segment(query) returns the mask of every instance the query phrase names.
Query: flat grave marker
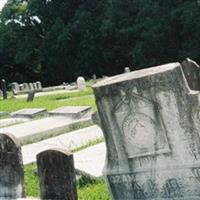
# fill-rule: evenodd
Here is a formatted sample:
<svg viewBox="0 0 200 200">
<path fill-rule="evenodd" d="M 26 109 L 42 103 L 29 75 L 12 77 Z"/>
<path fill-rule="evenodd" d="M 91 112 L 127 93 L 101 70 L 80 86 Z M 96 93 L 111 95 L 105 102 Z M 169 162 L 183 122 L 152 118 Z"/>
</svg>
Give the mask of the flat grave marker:
<svg viewBox="0 0 200 200">
<path fill-rule="evenodd" d="M 44 108 L 24 108 L 26 109 L 22 109 L 15 112 L 11 113 L 11 116 L 17 118 L 17 117 L 24 118 L 22 117 L 27 118 L 33 118 L 43 115 L 47 113 L 47 110 Z"/>
<path fill-rule="evenodd" d="M 50 116 L 64 116 L 74 118 L 80 118 L 87 115 L 91 114 L 92 110 L 91 107 L 87 106 L 63 106 L 65 107 L 61 107 L 56 109 L 49 112 L 48 112 Z"/>
</svg>

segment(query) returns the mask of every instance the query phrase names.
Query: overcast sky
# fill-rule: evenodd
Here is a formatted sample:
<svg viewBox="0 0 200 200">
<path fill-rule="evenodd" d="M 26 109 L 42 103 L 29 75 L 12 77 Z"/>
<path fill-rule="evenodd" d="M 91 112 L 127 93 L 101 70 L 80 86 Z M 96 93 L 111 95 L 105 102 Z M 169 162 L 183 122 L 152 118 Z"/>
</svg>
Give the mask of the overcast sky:
<svg viewBox="0 0 200 200">
<path fill-rule="evenodd" d="M 7 0 L 0 0 L 0 11 L 4 5 L 5 4 Z"/>
</svg>

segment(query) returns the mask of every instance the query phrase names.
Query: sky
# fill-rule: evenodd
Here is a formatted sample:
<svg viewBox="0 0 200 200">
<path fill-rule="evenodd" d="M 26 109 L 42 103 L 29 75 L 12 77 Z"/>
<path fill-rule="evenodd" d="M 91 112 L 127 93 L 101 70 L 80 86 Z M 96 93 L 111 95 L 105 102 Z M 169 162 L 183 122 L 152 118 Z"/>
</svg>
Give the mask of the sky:
<svg viewBox="0 0 200 200">
<path fill-rule="evenodd" d="M 7 0 L 0 0 L 0 11 L 4 5 L 5 4 Z"/>
</svg>

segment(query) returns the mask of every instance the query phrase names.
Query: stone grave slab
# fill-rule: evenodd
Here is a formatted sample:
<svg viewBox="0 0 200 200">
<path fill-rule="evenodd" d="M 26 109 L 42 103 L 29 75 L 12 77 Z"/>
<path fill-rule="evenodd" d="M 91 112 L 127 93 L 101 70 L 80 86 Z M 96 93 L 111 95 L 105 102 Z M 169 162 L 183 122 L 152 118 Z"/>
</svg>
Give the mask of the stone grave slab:
<svg viewBox="0 0 200 200">
<path fill-rule="evenodd" d="M 75 119 L 63 117 L 49 117 L 45 118 L 34 120 L 21 124 L 19 124 L 7 127 L 1 128 L 1 131 L 11 133 L 17 138 L 20 140 L 21 144 L 26 144 L 40 141 L 50 137 L 56 136 L 70 131 L 76 127 L 82 125 L 82 126 L 91 124 L 91 117 L 87 117 L 79 119 Z"/>
<path fill-rule="evenodd" d="M 87 144 L 89 142 L 94 141 L 98 139 L 102 139 L 103 138 L 103 134 L 100 128 L 96 125 L 88 127 L 67 133 L 54 137 L 40 141 L 35 143 L 22 146 L 22 150 L 23 160 L 24 165 L 32 163 L 36 161 L 36 156 L 37 154 L 50 148 L 64 148 L 70 151 L 74 149 L 82 146 Z"/>
<path fill-rule="evenodd" d="M 13 125 L 26 122 L 30 120 L 31 119 L 25 118 L 4 118 L 6 119 L 1 119 L 0 122 L 0 128 Z"/>
<path fill-rule="evenodd" d="M 103 168 L 105 163 L 106 154 L 106 150 L 105 143 L 101 143 L 85 149 L 84 149 L 78 152 L 74 153 L 74 156 L 75 168 L 77 172 L 78 173 L 95 177 L 101 177 L 102 175 Z"/>
<path fill-rule="evenodd" d="M 182 67 L 180 63 L 171 63 L 165 65 L 132 72 L 108 78 L 99 82 L 93 86 L 100 120 L 100 124 L 105 136 L 107 150 L 105 167 L 103 173 L 107 181 L 111 195 L 113 200 L 151 200 L 155 199 L 162 200 L 200 200 L 200 100 L 200 91 L 190 89 Z M 190 79 L 196 77 L 191 75 Z M 194 79 L 189 82 L 193 83 Z"/>
<path fill-rule="evenodd" d="M 65 107 L 61 107 L 56 109 L 49 112 L 48 111 L 49 115 L 54 116 L 64 116 L 74 118 L 81 118 L 83 116 L 89 115 L 93 112 L 92 111 L 91 107 L 87 106 L 63 106 Z"/>
<path fill-rule="evenodd" d="M 22 117 L 27 118 L 33 118 L 43 115 L 47 113 L 47 110 L 44 108 L 25 108 L 27 109 L 22 109 L 15 112 L 11 113 L 11 116 L 17 118 L 17 117 L 24 118 Z"/>
</svg>

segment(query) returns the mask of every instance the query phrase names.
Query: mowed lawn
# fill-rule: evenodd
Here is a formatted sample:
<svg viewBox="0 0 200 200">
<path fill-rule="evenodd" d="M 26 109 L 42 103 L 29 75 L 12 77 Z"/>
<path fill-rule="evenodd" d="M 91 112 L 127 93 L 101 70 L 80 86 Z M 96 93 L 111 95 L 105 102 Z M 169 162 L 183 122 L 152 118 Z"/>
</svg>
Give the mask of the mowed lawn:
<svg viewBox="0 0 200 200">
<path fill-rule="evenodd" d="M 91 87 L 87 87 L 87 89 L 83 91 L 73 92 L 68 92 L 61 94 L 50 95 L 37 97 L 36 95 L 33 102 L 27 102 L 26 99 L 27 98 L 17 99 L 11 96 L 9 99 L 5 100 L 0 100 L 0 111 L 12 112 L 15 111 L 25 108 L 47 108 L 45 109 L 50 110 L 63 106 L 91 106 L 93 110 L 96 110 L 95 98 L 94 97 L 93 92 Z"/>
</svg>

